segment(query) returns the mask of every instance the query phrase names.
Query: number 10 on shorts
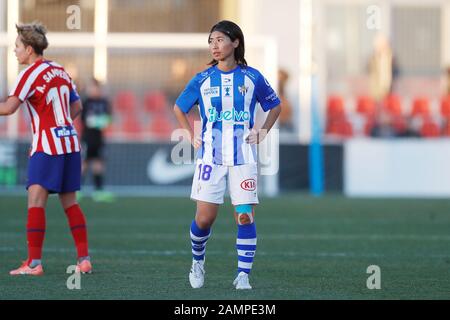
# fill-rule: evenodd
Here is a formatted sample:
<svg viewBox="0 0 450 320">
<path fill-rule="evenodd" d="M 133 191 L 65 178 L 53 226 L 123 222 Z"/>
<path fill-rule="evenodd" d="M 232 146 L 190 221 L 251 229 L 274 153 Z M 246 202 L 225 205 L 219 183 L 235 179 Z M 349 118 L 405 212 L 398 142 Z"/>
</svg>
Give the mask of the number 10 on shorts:
<svg viewBox="0 0 450 320">
<path fill-rule="evenodd" d="M 199 164 L 199 173 L 198 180 L 208 181 L 210 178 L 212 170 L 212 167 L 208 165 Z"/>
</svg>

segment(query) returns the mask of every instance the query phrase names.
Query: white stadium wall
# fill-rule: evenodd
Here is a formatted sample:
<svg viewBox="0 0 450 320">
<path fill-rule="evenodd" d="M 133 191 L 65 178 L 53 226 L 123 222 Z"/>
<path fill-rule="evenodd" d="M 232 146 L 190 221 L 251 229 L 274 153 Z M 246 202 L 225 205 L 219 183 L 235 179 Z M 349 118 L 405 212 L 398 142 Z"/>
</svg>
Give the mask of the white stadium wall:
<svg viewBox="0 0 450 320">
<path fill-rule="evenodd" d="M 344 193 L 348 196 L 391 197 L 450 197 L 450 140 L 446 139 L 430 140 L 409 139 L 405 140 L 389 140 L 355 139 L 344 143 Z"/>
</svg>

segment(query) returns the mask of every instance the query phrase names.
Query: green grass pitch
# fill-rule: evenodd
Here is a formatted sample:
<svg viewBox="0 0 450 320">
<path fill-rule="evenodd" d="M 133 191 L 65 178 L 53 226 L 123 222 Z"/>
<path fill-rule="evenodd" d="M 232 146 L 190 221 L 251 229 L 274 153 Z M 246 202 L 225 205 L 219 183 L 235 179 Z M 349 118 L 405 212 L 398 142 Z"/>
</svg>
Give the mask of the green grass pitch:
<svg viewBox="0 0 450 320">
<path fill-rule="evenodd" d="M 301 194 L 291 194 L 272 199 L 263 199 L 256 210 L 258 246 L 251 278 L 253 289 L 245 292 L 236 291 L 232 285 L 237 263 L 235 248 L 236 229 L 229 200 L 222 206 L 207 248 L 205 287 L 195 290 L 190 288 L 188 274 L 191 262 L 189 226 L 194 215 L 195 203 L 186 198 L 120 198 L 113 204 L 96 203 L 84 198 L 81 204 L 88 218 L 89 237 L 94 274 L 81 276 L 81 290 L 69 290 L 66 286 L 66 267 L 75 263 L 75 251 L 65 216 L 56 197 L 51 197 L 47 209 L 47 229 L 43 258 L 45 273 L 44 277 L 12 277 L 7 274 L 26 257 L 25 225 L 26 221 L 26 197 L 0 197 L 0 299 L 240 299 L 450 299 L 450 200 L 353 199 L 332 195 L 316 198 Z M 381 269 L 381 290 L 369 290 L 366 286 L 369 265 L 378 265 Z"/>
</svg>

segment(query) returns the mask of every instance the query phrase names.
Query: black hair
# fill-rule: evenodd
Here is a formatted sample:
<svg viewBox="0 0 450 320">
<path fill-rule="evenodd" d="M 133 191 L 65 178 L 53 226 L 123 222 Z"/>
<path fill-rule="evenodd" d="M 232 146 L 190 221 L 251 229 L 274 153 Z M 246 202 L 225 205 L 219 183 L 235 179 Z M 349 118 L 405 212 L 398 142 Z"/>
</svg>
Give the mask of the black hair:
<svg viewBox="0 0 450 320">
<path fill-rule="evenodd" d="M 230 38 L 233 43 L 237 38 L 239 41 L 239 46 L 235 49 L 234 54 L 235 59 L 239 65 L 247 66 L 247 62 L 245 59 L 245 48 L 244 37 L 243 33 L 241 29 L 238 25 L 233 22 L 225 20 L 222 20 L 216 24 L 212 27 L 208 38 L 208 43 L 212 33 L 216 31 L 220 32 L 224 34 Z M 211 65 L 216 65 L 219 63 L 214 59 L 207 64 Z"/>
</svg>

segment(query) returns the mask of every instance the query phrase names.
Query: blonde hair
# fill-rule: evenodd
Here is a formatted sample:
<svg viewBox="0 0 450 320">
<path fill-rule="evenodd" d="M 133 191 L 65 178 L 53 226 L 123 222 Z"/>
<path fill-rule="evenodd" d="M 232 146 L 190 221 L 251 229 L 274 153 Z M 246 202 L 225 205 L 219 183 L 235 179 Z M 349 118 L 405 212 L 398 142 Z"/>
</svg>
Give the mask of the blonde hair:
<svg viewBox="0 0 450 320">
<path fill-rule="evenodd" d="M 21 40 L 25 46 L 31 46 L 37 55 L 42 55 L 44 51 L 48 46 L 48 41 L 46 36 L 47 30 L 43 24 L 39 22 L 31 22 L 33 23 L 23 24 L 21 23 L 16 25 L 17 32 Z"/>
</svg>

